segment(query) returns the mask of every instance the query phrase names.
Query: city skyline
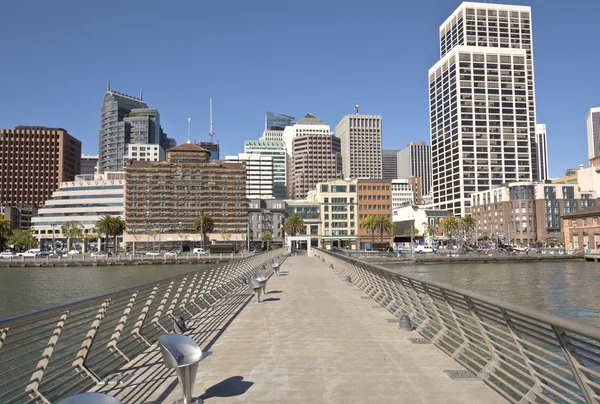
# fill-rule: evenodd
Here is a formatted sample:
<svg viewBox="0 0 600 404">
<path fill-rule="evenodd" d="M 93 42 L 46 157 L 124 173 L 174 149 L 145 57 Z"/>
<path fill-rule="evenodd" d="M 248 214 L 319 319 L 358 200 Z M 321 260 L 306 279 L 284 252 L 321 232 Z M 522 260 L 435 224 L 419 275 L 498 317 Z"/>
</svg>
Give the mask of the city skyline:
<svg viewBox="0 0 600 404">
<path fill-rule="evenodd" d="M 51 7 L 43 4 L 31 13 L 17 4 L 8 4 L 4 11 L 8 21 L 0 30 L 7 58 L 22 62 L 2 65 L 0 73 L 12 79 L 3 83 L 4 93 L 11 95 L 0 102 L 0 127 L 11 128 L 20 125 L 62 126 L 83 142 L 83 153 L 96 154 L 100 121 L 97 113 L 108 77 L 119 92 L 135 95 L 144 87 L 144 100 L 161 112 L 161 122 L 166 132 L 180 143 L 187 141 L 187 117 L 192 116 L 192 140 L 208 141 L 208 98 L 213 96 L 215 137 L 222 147 L 222 155 L 242 153 L 244 140 L 258 139 L 264 127 L 264 112 L 270 110 L 301 118 L 307 111 L 332 124 L 351 112 L 356 103 L 361 104 L 361 113 L 382 115 L 384 122 L 383 149 L 400 149 L 410 142 L 429 140 L 427 70 L 439 57 L 437 29 L 461 2 L 438 1 L 437 6 L 414 4 L 403 5 L 385 4 L 373 11 L 351 6 L 340 9 L 330 4 L 321 5 L 319 15 L 310 15 L 314 23 L 323 27 L 319 32 L 308 33 L 286 28 L 274 36 L 270 30 L 259 28 L 254 24 L 238 24 L 244 17 L 261 16 L 267 7 L 271 18 L 289 18 L 291 27 L 306 17 L 306 12 L 261 4 L 252 8 L 242 3 L 226 22 L 227 7 L 217 4 L 173 8 L 160 6 L 135 10 L 151 21 L 158 21 L 174 28 L 170 34 L 147 33 L 148 40 L 134 46 L 117 47 L 110 58 L 103 56 L 110 40 L 104 37 L 101 21 L 108 10 L 96 5 L 86 8 L 83 16 L 67 29 L 71 10 L 66 4 Z M 557 1 L 510 1 L 510 4 L 531 5 L 533 37 L 535 42 L 536 108 L 537 122 L 547 123 L 550 178 L 562 175 L 565 167 L 587 163 L 586 113 L 598 104 L 599 81 L 576 74 L 568 81 L 555 80 L 561 72 L 584 70 L 599 57 L 583 51 L 593 43 L 593 16 L 600 12 L 600 3 L 584 0 L 586 14 L 566 9 Z M 127 54 L 129 62 L 156 45 L 154 38 L 163 44 L 179 36 L 185 38 L 176 46 L 160 47 L 161 62 L 144 66 L 141 72 L 138 63 L 117 64 L 118 56 Z M 298 55 L 312 50 L 310 59 L 288 68 L 263 69 L 276 59 L 273 51 L 286 42 Z M 358 27 L 349 36 L 346 30 L 337 30 L 337 21 L 361 16 L 365 13 L 378 17 L 377 22 Z M 136 25 L 119 24 L 128 17 L 125 8 L 123 15 L 114 15 L 116 28 L 106 35 L 110 37 L 127 35 Z M 358 45 L 364 50 L 363 58 L 350 62 L 349 56 L 338 57 L 332 64 L 331 55 L 341 55 Z M 17 29 L 25 14 L 32 28 L 16 38 L 8 34 Z M 186 23 L 206 12 L 216 16 L 201 27 Z M 558 17 L 568 29 L 561 34 L 553 28 Z M 30 62 L 45 59 L 42 71 Z M 207 35 L 213 32 L 222 32 L 227 27 L 228 35 Z M 402 17 L 400 25 L 396 21 L 399 12 L 410 17 Z M 71 51 L 87 41 L 85 49 Z M 197 37 L 212 36 L 211 43 Z M 326 63 L 312 63 L 319 56 Z M 286 80 L 286 90 L 282 90 L 281 81 Z M 205 63 L 210 54 L 212 63 Z"/>
</svg>

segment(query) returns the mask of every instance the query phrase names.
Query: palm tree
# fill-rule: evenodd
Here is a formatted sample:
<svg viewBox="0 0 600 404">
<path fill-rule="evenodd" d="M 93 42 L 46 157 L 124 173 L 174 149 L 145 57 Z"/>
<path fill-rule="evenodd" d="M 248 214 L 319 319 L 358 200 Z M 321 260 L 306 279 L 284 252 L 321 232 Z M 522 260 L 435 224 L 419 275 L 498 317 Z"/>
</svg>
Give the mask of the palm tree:
<svg viewBox="0 0 600 404">
<path fill-rule="evenodd" d="M 377 229 L 377 223 L 376 216 L 374 215 L 370 215 L 365 218 L 365 219 L 362 224 L 363 228 L 368 231 L 371 235 L 371 245 L 375 244 L 374 243 L 374 236 L 375 232 Z"/>
<path fill-rule="evenodd" d="M 435 237 L 437 229 L 436 228 L 436 227 L 430 224 L 428 224 L 425 231 L 427 235 L 428 236 L 432 239 Z"/>
<path fill-rule="evenodd" d="M 108 254 L 108 241 L 115 228 L 115 217 L 108 215 L 102 215 L 96 223 L 97 232 L 105 235 L 105 244 L 104 249 L 106 254 Z"/>
<path fill-rule="evenodd" d="M 214 228 L 214 223 L 212 218 L 202 211 L 200 211 L 197 217 L 194 222 L 194 227 L 196 230 L 200 230 L 202 241 L 202 245 L 205 250 L 206 248 L 206 233 L 212 232 Z"/>
<path fill-rule="evenodd" d="M 272 238 L 270 233 L 268 232 L 263 232 L 262 234 L 261 232 L 260 238 L 264 244 L 265 242 L 267 246 L 266 249 L 268 252 L 269 248 L 269 244 Z"/>
<path fill-rule="evenodd" d="M 12 231 L 11 226 L 11 220 L 6 218 L 3 214 L 0 214 L 0 246 L 4 246 L 4 241 L 7 237 L 11 235 Z"/>
<path fill-rule="evenodd" d="M 118 237 L 123 235 L 127 228 L 126 223 L 120 216 L 114 217 L 112 232 L 114 239 L 115 252 L 117 253 L 119 252 L 118 247 Z"/>
<path fill-rule="evenodd" d="M 383 242 L 384 234 L 390 234 L 394 232 L 395 227 L 393 223 L 387 216 L 383 215 L 378 215 L 377 224 L 377 226 L 380 232 L 380 242 Z"/>
<path fill-rule="evenodd" d="M 285 220 L 282 226 L 285 232 L 292 236 L 292 237 L 301 232 L 304 228 L 304 220 L 298 214 L 293 214 Z"/>
<path fill-rule="evenodd" d="M 442 233 L 448 237 L 448 245 L 451 249 L 451 242 L 452 238 L 457 232 L 459 228 L 458 219 L 452 216 L 448 216 L 441 220 L 439 225 L 439 229 Z"/>
<path fill-rule="evenodd" d="M 67 237 L 67 250 L 70 251 L 71 249 L 71 239 L 79 239 L 83 238 L 83 233 L 84 227 L 80 222 L 73 220 L 61 225 L 61 231 L 63 235 Z"/>
</svg>

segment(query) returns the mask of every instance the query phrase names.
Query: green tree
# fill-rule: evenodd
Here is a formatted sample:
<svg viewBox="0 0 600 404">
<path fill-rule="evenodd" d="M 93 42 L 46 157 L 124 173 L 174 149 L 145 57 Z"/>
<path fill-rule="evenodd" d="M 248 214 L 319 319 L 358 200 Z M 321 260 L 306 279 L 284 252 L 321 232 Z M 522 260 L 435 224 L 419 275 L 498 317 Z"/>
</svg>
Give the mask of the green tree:
<svg viewBox="0 0 600 404">
<path fill-rule="evenodd" d="M 473 234 L 474 230 L 476 226 L 475 220 L 470 216 L 461 217 L 458 221 L 458 231 L 460 238 L 461 243 L 465 243 L 469 244 L 472 242 Z"/>
<path fill-rule="evenodd" d="M 104 250 L 107 255 L 108 253 L 108 241 L 113 232 L 115 228 L 115 223 L 116 217 L 109 215 L 104 215 L 96 222 L 96 226 L 98 233 L 105 235 L 105 243 Z"/>
<path fill-rule="evenodd" d="M 4 214 L 0 214 L 0 247 L 4 247 L 4 240 L 12 234 L 11 224 L 12 220 L 5 218 Z"/>
<path fill-rule="evenodd" d="M 432 239 L 435 237 L 437 229 L 436 228 L 436 227 L 430 224 L 428 224 L 425 231 L 427 236 L 428 236 Z"/>
<path fill-rule="evenodd" d="M 457 218 L 452 216 L 448 216 L 441 220 L 438 227 L 441 232 L 448 238 L 448 246 L 450 250 L 452 243 L 452 238 L 456 235 L 459 226 Z"/>
<path fill-rule="evenodd" d="M 119 253 L 118 242 L 118 237 L 123 235 L 127 228 L 126 223 L 120 216 L 116 216 L 118 217 L 115 217 L 113 222 L 112 233 L 114 237 L 114 241 L 115 251 L 117 253 Z"/>
<path fill-rule="evenodd" d="M 390 234 L 394 232 L 395 227 L 391 220 L 387 216 L 383 215 L 369 215 L 363 222 L 363 227 L 368 230 L 371 234 L 372 239 L 372 243 L 374 243 L 374 233 L 378 231 L 380 234 L 380 242 L 383 242 L 384 234 Z M 364 225 L 366 221 L 366 226 Z"/>
<path fill-rule="evenodd" d="M 24 230 L 16 229 L 13 230 L 11 235 L 8 239 L 8 244 L 13 245 L 19 249 L 25 249 L 37 246 L 38 242 L 37 238 L 33 234 L 33 229 Z"/>
<path fill-rule="evenodd" d="M 298 214 L 294 214 L 289 217 L 285 219 L 283 226 L 284 231 L 290 235 L 295 236 L 299 233 L 304 229 L 304 221 Z"/>
<path fill-rule="evenodd" d="M 412 235 L 413 237 L 417 235 L 418 235 L 418 229 L 411 223 L 410 227 L 406 229 L 403 233 L 403 234 L 407 236 L 411 236 Z"/>
<path fill-rule="evenodd" d="M 71 239 L 82 239 L 83 237 L 84 226 L 77 221 L 69 221 L 61 226 L 61 231 L 63 235 L 67 237 L 67 250 L 69 251 L 71 248 Z"/>
<path fill-rule="evenodd" d="M 194 222 L 194 228 L 200 231 L 201 235 L 202 243 L 203 248 L 206 249 L 206 234 L 213 231 L 214 227 L 214 222 L 212 218 L 202 211 L 200 211 Z"/>
<path fill-rule="evenodd" d="M 377 229 L 377 223 L 376 216 L 374 215 L 370 215 L 366 217 L 362 223 L 363 228 L 368 231 L 371 235 L 371 243 L 373 246 L 374 242 L 374 235 Z"/>
<path fill-rule="evenodd" d="M 262 240 L 263 244 L 263 249 L 264 247 L 264 243 L 266 243 L 266 250 L 268 251 L 270 247 L 270 242 L 272 238 L 271 233 L 267 232 L 263 232 L 262 234 L 261 232 L 260 239 Z"/>
</svg>

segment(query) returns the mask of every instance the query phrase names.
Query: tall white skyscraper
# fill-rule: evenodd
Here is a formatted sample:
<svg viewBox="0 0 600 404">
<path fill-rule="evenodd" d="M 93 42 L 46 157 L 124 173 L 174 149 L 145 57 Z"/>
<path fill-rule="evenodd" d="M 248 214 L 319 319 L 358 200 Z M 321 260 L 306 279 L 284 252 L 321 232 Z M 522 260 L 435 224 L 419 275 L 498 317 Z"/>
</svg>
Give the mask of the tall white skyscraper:
<svg viewBox="0 0 600 404">
<path fill-rule="evenodd" d="M 411 142 L 403 149 L 397 152 L 397 158 L 398 162 L 397 171 L 397 179 L 407 179 L 411 177 L 421 177 L 421 191 L 422 195 L 430 195 L 432 179 L 431 172 L 431 147 L 424 142 Z"/>
<path fill-rule="evenodd" d="M 537 156 L 538 170 L 539 180 L 542 181 L 548 179 L 548 160 L 547 145 L 546 124 L 536 124 L 536 144 Z"/>
<path fill-rule="evenodd" d="M 254 154 L 271 157 L 273 162 L 273 194 L 276 199 L 284 199 L 287 195 L 286 181 L 287 175 L 287 156 L 284 141 L 254 140 L 248 140 L 244 142 L 244 153 L 250 154 Z"/>
<path fill-rule="evenodd" d="M 463 2 L 440 27 L 440 48 L 441 60 L 429 70 L 431 145 L 433 187 L 433 203 L 439 209 L 448 210 L 459 216 L 470 214 L 470 194 L 507 182 L 537 180 L 538 176 L 535 123 L 535 99 L 530 7 L 498 4 Z"/>
<path fill-rule="evenodd" d="M 382 154 L 382 179 L 397 179 L 398 163 L 398 158 L 397 154 L 399 150 L 383 149 Z"/>
<path fill-rule="evenodd" d="M 588 158 L 590 159 L 596 156 L 600 153 L 600 107 L 594 107 L 596 108 L 591 108 L 587 115 L 586 124 L 587 128 L 588 144 Z"/>
<path fill-rule="evenodd" d="M 382 179 L 382 119 L 380 115 L 363 115 L 357 113 L 343 117 L 336 127 L 335 131 L 341 142 L 341 148 L 343 171 L 344 178 L 352 178 L 356 179 L 361 178 Z"/>
<path fill-rule="evenodd" d="M 246 165 L 246 197 L 249 199 L 274 199 L 274 176 L 273 157 L 264 155 L 244 153 L 240 153 L 236 156 L 226 156 L 226 161 L 231 162 L 244 162 Z"/>
</svg>

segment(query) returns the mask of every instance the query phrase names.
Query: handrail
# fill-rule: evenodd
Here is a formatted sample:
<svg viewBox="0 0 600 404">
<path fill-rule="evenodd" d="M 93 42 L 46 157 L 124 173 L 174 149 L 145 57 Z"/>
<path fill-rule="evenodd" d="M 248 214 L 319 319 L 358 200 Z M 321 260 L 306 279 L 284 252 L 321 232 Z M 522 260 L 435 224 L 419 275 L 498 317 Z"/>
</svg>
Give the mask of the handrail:
<svg viewBox="0 0 600 404">
<path fill-rule="evenodd" d="M 537 310 L 531 309 L 439 282 L 426 280 L 356 259 L 322 250 L 316 250 L 315 255 L 329 262 L 334 271 L 344 277 L 349 276 L 351 281 L 396 316 L 408 313 L 417 332 L 450 356 L 511 402 L 531 402 L 600 403 L 600 329 L 588 325 L 580 321 L 566 319 Z"/>
<path fill-rule="evenodd" d="M 49 403 L 89 389 L 116 372 L 154 343 L 160 335 L 171 331 L 173 319 L 181 316 L 187 319 L 202 320 L 206 309 L 225 298 L 234 298 L 240 304 L 251 299 L 251 294 L 245 281 L 255 273 L 260 272 L 268 276 L 273 272 L 270 262 L 281 257 L 286 251 L 280 249 L 182 274 L 37 312 L 0 320 L 0 402 L 23 403 Z"/>
</svg>

